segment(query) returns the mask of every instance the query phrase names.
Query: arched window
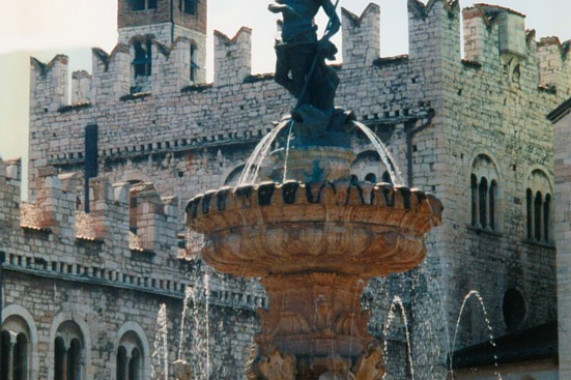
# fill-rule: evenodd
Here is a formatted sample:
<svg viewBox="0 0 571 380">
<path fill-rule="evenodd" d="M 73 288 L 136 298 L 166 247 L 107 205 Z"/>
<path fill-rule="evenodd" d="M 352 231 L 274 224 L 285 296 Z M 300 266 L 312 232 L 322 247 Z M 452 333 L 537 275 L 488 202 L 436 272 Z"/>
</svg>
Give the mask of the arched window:
<svg viewBox="0 0 571 380">
<path fill-rule="evenodd" d="M 477 178 L 473 173 L 471 176 L 471 216 L 472 226 L 476 226 L 478 223 L 478 182 Z"/>
<path fill-rule="evenodd" d="M 488 183 L 486 178 L 482 178 L 479 185 L 479 206 L 480 226 L 483 228 L 487 227 L 487 211 L 488 187 Z"/>
<path fill-rule="evenodd" d="M 493 231 L 498 230 L 498 223 L 499 219 L 498 210 L 499 194 L 498 177 L 498 173 L 494 164 L 488 156 L 484 155 L 479 155 L 474 162 L 470 179 L 470 200 L 471 204 L 470 213 L 472 226 Z"/>
<path fill-rule="evenodd" d="M 376 175 L 374 173 L 370 173 L 365 176 L 365 181 L 367 181 L 374 184 L 378 181 L 377 180 Z"/>
<path fill-rule="evenodd" d="M 224 182 L 225 187 L 226 186 L 233 186 L 237 185 L 240 178 L 244 169 L 244 165 L 240 165 L 231 171 L 226 178 Z"/>
<path fill-rule="evenodd" d="M 28 338 L 25 334 L 21 333 L 16 336 L 16 342 L 15 346 L 13 350 L 13 380 L 27 380 L 28 362 Z"/>
<path fill-rule="evenodd" d="M 390 173 L 387 171 L 385 171 L 382 175 L 382 182 L 393 184 L 392 179 Z"/>
<path fill-rule="evenodd" d="M 133 61 L 134 74 L 135 78 L 140 77 L 147 77 L 151 75 L 152 71 L 152 44 L 150 40 L 148 40 L 144 43 L 138 40 L 134 42 L 134 52 L 135 57 Z"/>
<path fill-rule="evenodd" d="M 1 351 L 0 366 L 0 380 L 28 380 L 30 373 L 30 332 L 27 323 L 20 316 L 12 315 L 6 319 L 2 325 L 2 330 L 0 336 Z"/>
<path fill-rule="evenodd" d="M 532 190 L 528 188 L 526 192 L 526 209 L 527 213 L 526 217 L 527 225 L 527 238 L 532 240 L 533 236 L 533 195 Z"/>
<path fill-rule="evenodd" d="M 550 239 L 549 221 L 550 217 L 551 197 L 548 193 L 545 197 L 543 205 L 543 240 L 547 243 L 549 243 Z"/>
<path fill-rule="evenodd" d="M 125 347 L 121 346 L 118 350 L 117 355 L 116 376 L 116 380 L 127 380 L 126 375 L 126 369 L 128 364 L 127 359 L 127 353 Z"/>
<path fill-rule="evenodd" d="M 65 344 L 63 338 L 59 337 L 55 339 L 54 360 L 54 380 L 59 380 L 64 378 L 64 368 L 67 368 L 66 362 L 67 358 L 66 357 L 66 353 Z"/>
<path fill-rule="evenodd" d="M 68 350 L 68 374 L 67 379 L 72 380 L 77 380 L 81 379 L 80 372 L 81 374 L 81 362 L 82 346 L 79 340 L 76 338 L 71 340 L 69 349 Z"/>
<path fill-rule="evenodd" d="M 144 371 L 144 355 L 141 341 L 135 332 L 131 331 L 125 333 L 121 339 L 119 345 L 116 358 L 117 362 L 116 369 L 117 376 L 116 377 L 117 380 L 142 380 Z"/>
<path fill-rule="evenodd" d="M 72 321 L 66 321 L 59 326 L 56 333 L 56 337 L 54 343 L 54 380 L 82 380 L 84 377 L 84 364 L 83 360 L 84 350 L 83 335 L 78 325 Z"/>
<path fill-rule="evenodd" d="M 534 216 L 535 232 L 534 236 L 536 241 L 540 241 L 541 239 L 542 225 L 541 227 L 542 221 L 542 196 L 541 192 L 537 192 L 535 197 L 534 206 Z"/>
<path fill-rule="evenodd" d="M 351 174 L 350 180 L 351 184 L 355 185 L 358 184 L 359 180 L 358 176 L 357 176 L 353 174 L 352 176 Z"/>
<path fill-rule="evenodd" d="M 0 380 L 9 380 L 9 370 L 11 359 L 10 361 L 11 343 L 11 337 L 8 331 L 3 330 L 0 336 L 0 340 L 2 356 L 0 358 Z"/>
<path fill-rule="evenodd" d="M 142 363 L 141 356 L 140 352 L 138 348 L 134 348 L 132 351 L 131 356 L 129 363 L 129 376 L 128 380 L 141 380 Z"/>
<path fill-rule="evenodd" d="M 552 189 L 551 184 L 546 174 L 542 171 L 537 169 L 532 172 L 528 179 L 528 187 L 526 190 L 526 206 L 527 238 L 535 241 L 550 244 L 551 205 L 552 195 L 551 197 Z"/>
<path fill-rule="evenodd" d="M 199 67 L 197 63 L 197 47 L 195 43 L 191 43 L 190 48 L 190 81 L 194 83 L 195 82 L 197 81 L 197 75 Z"/>
<path fill-rule="evenodd" d="M 495 209 L 497 193 L 497 183 L 494 179 L 491 182 L 489 193 L 489 227 L 493 230 L 497 229 L 496 228 L 495 218 L 495 214 L 496 210 Z"/>
</svg>

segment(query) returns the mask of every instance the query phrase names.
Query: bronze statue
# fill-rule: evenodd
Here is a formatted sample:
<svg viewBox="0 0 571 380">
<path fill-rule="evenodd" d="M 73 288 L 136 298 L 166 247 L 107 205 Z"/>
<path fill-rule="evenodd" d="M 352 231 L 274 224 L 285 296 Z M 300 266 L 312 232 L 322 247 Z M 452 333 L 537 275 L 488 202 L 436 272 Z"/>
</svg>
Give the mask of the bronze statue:
<svg viewBox="0 0 571 380">
<path fill-rule="evenodd" d="M 281 41 L 277 41 L 276 46 L 277 61 L 275 78 L 277 82 L 289 91 L 298 101 L 293 113 L 294 118 L 304 119 L 303 114 L 328 120 L 332 117 L 334 109 L 334 99 L 339 80 L 335 70 L 325 64 L 325 59 L 332 60 L 338 49 L 330 42 L 330 38 L 339 31 L 341 23 L 336 13 L 336 6 L 332 4 L 330 0 L 277 0 L 267 8 L 274 13 L 281 13 L 283 17 Z M 317 27 L 313 20 L 321 7 L 328 16 L 330 20 L 322 38 L 318 40 Z"/>
</svg>

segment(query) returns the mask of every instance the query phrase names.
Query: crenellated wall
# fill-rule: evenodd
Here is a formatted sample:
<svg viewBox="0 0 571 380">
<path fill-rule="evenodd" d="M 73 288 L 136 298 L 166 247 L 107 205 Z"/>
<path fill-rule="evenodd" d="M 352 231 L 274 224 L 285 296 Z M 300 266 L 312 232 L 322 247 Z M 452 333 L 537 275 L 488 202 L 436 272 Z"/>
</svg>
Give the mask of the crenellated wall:
<svg viewBox="0 0 571 380">
<path fill-rule="evenodd" d="M 36 183 L 37 201 L 32 204 L 20 202 L 20 161 L 6 162 L 0 161 L 0 249 L 5 256 L 3 267 L 3 317 L 26 317 L 29 331 L 37 331 L 30 353 L 31 372 L 41 378 L 53 378 L 54 364 L 53 350 L 46 348 L 53 344 L 52 332 L 65 320 L 72 320 L 79 325 L 88 349 L 82 362 L 88 379 L 113 378 L 115 373 L 118 333 L 124 325 L 138 326 L 139 340 L 150 343 L 143 354 L 146 368 L 150 368 L 158 326 L 156 319 L 161 304 L 167 304 L 169 353 L 173 357 L 191 357 L 195 318 L 191 312 L 183 316 L 184 301 L 191 308 L 201 310 L 219 323 L 210 325 L 212 340 L 208 345 L 220 347 L 211 356 L 211 365 L 218 371 L 225 367 L 236 368 L 247 360 L 255 323 L 254 309 L 267 306 L 265 294 L 254 281 L 235 280 L 213 273 L 189 256 L 177 233 L 180 222 L 176 212 L 176 199 L 160 197 L 152 185 L 148 183 L 111 185 L 107 179 L 101 177 L 90 179 L 90 214 L 77 210 L 77 190 L 82 183 L 77 176 L 69 173 L 57 175 L 52 167 L 41 168 Z M 227 329 L 225 341 L 214 340 L 219 328 Z M 180 328 L 186 324 L 188 330 L 182 336 L 185 341 L 180 343 Z M 221 320 L 231 307 L 235 316 Z M 207 291 L 202 281 L 205 276 L 209 277 Z M 150 372 L 143 378 L 150 380 Z M 179 343 L 184 351 L 178 352 Z M 235 352 L 229 357 L 225 352 Z M 185 294 L 194 296 L 185 299 Z"/>
</svg>

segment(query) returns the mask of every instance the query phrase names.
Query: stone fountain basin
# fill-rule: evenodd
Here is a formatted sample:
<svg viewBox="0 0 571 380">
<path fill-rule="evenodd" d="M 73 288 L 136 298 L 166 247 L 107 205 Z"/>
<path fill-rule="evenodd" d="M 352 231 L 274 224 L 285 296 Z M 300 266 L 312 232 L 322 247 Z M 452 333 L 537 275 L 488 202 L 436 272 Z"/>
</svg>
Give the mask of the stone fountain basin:
<svg viewBox="0 0 571 380">
<path fill-rule="evenodd" d="M 419 265 L 427 255 L 423 236 L 441 222 L 442 205 L 438 199 L 419 190 L 382 183 L 376 185 L 366 182 L 352 183 L 348 181 L 305 183 L 290 181 L 282 184 L 270 182 L 233 188 L 226 187 L 197 196 L 190 201 L 186 207 L 188 228 L 205 235 L 205 245 L 202 251 L 204 261 L 219 271 L 244 277 L 265 277 L 269 275 L 309 272 L 329 272 L 366 278 L 382 276 L 411 269 Z"/>
</svg>

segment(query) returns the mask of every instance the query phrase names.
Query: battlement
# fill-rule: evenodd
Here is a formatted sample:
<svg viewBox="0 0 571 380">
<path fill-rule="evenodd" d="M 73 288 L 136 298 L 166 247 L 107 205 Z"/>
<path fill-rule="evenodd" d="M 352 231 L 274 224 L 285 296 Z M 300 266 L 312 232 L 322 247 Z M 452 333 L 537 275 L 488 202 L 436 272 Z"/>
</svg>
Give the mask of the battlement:
<svg viewBox="0 0 571 380">
<path fill-rule="evenodd" d="M 539 57 L 540 83 L 541 86 L 547 88 L 558 88 L 561 81 L 562 73 L 569 73 L 571 64 L 571 57 L 569 53 L 571 41 L 568 41 L 561 43 L 558 37 L 545 37 L 540 39 L 537 45 L 538 57 Z"/>
<path fill-rule="evenodd" d="M 295 100 L 268 75 L 251 75 L 252 29 L 242 28 L 232 37 L 215 32 L 215 83 L 204 83 L 191 81 L 193 51 L 193 41 L 184 37 L 177 38 L 172 45 L 166 45 L 146 35 L 134 37 L 125 44 L 120 43 L 109 53 L 93 48 L 93 70 L 91 76 L 85 72 L 75 73 L 72 78 L 73 105 L 62 104 L 64 98 L 57 90 L 66 83 L 67 58 L 59 57 L 47 65 L 32 60 L 33 87 L 30 126 L 30 182 L 35 182 L 37 170 L 47 165 L 56 165 L 61 172 L 81 172 L 86 162 L 87 127 L 96 123 L 99 129 L 96 152 L 89 161 L 114 182 L 126 181 L 124 173 L 145 173 L 162 193 L 177 194 L 181 200 L 212 187 L 222 186 L 246 158 L 255 143 L 271 130 L 271 122 L 278 120 L 294 106 Z M 535 34 L 524 30 L 523 16 L 501 7 L 480 6 L 466 9 L 467 60 L 462 60 L 460 53 L 460 12 L 458 2 L 435 0 L 426 3 L 409 0 L 410 53 L 407 57 L 380 58 L 380 7 L 371 3 L 359 16 L 343 9 L 343 64 L 335 67 L 341 80 L 336 101 L 338 106 L 351 110 L 371 124 L 395 114 L 395 123 L 420 106 L 429 104 L 437 112 L 444 108 L 442 88 L 446 88 L 450 97 L 462 92 L 463 81 L 483 83 L 494 82 L 503 89 L 516 90 L 533 100 L 557 103 L 570 87 L 571 70 L 568 61 L 567 46 L 552 38 L 535 43 Z M 216 176 L 202 176 L 215 170 Z M 32 186 L 30 199 L 36 199 Z"/>
<path fill-rule="evenodd" d="M 157 294 L 176 299 L 183 299 L 187 288 L 195 286 L 193 275 L 199 263 L 181 247 L 175 233 L 183 222 L 178 220 L 177 197 L 160 197 L 152 183 L 118 183 L 113 185 L 105 178 L 93 178 L 90 182 L 90 195 L 91 213 L 86 213 L 78 209 L 77 189 L 82 186 L 78 174 L 70 173 L 57 175 L 53 168 L 46 167 L 39 171 L 36 182 L 38 198 L 35 203 L 22 203 L 20 199 L 21 160 L 7 161 L 0 160 L 0 232 L 0 249 L 6 253 L 5 269 L 18 272 L 75 282 Z M 215 275 L 211 284 L 212 290 L 209 296 L 209 302 L 215 305 L 253 311 L 268 304 L 264 292 L 250 284 L 231 283 L 225 275 Z"/>
<path fill-rule="evenodd" d="M 459 26 L 460 22 L 459 13 L 459 2 L 446 0 L 431 0 L 426 4 L 416 0 L 408 0 L 409 28 L 409 56 L 411 60 L 434 61 L 440 61 L 459 62 L 460 58 L 460 51 Z"/>
<path fill-rule="evenodd" d="M 467 60 L 480 62 L 482 59 L 485 40 L 493 28 L 498 28 L 497 32 L 499 40 L 499 51 L 501 55 L 517 56 L 523 58 L 527 57 L 528 53 L 528 47 L 525 28 L 525 15 L 503 7 L 487 5 L 488 4 L 476 4 L 476 5 L 463 11 L 465 39 L 465 51 Z"/>
<path fill-rule="evenodd" d="M 343 44 L 343 60 L 345 68 L 349 68 L 363 66 L 371 66 L 376 59 L 380 58 L 380 24 L 381 10 L 380 6 L 374 3 L 370 3 L 359 17 L 342 7 L 342 25 L 344 25 L 342 30 Z"/>
<path fill-rule="evenodd" d="M 0 186 L 3 197 L 2 209 L 3 219 L 6 224 L 15 228 L 56 236 L 63 241 L 72 242 L 94 242 L 108 245 L 126 253 L 146 255 L 161 261 L 188 256 L 184 253 L 178 252 L 179 241 L 175 233 L 183 223 L 178 216 L 178 199 L 174 197 L 161 198 L 152 183 L 117 183 L 112 185 L 107 179 L 98 177 L 90 179 L 90 213 L 83 213 L 78 190 L 81 189 L 81 180 L 77 174 L 71 173 L 57 175 L 53 167 L 45 167 L 38 170 L 35 184 L 37 199 L 35 203 L 21 203 L 19 211 L 14 205 L 20 204 L 20 162 L 0 162 Z"/>
<path fill-rule="evenodd" d="M 57 55 L 47 64 L 41 62 L 34 58 L 31 58 L 30 95 L 30 110 L 38 112 L 52 112 L 67 104 L 68 100 L 68 57 L 64 55 Z"/>
<path fill-rule="evenodd" d="M 252 29 L 243 26 L 232 39 L 218 31 L 214 31 L 215 43 L 215 77 L 214 82 L 215 86 L 221 86 L 240 83 L 247 77 L 251 75 L 251 50 L 252 52 L 251 39 Z"/>
<path fill-rule="evenodd" d="M 203 62 L 204 49 L 197 46 L 194 40 L 180 36 L 169 46 L 149 35 L 131 38 L 127 43 L 119 43 L 109 54 L 98 48 L 93 49 L 92 76 L 85 72 L 72 73 L 72 96 L 68 101 L 67 56 L 57 56 L 47 65 L 32 58 L 31 71 L 31 109 L 33 113 L 45 113 L 77 107 L 119 101 L 137 93 L 147 93 L 155 96 L 178 93 L 189 85 L 199 87 L 205 82 L 205 72 L 202 67 L 198 71 L 198 63 Z M 483 65 L 504 66 L 511 62 L 519 63 L 528 58 L 538 59 L 540 86 L 555 85 L 564 81 L 568 71 L 567 56 L 568 44 L 560 44 L 552 38 L 543 40 L 535 48 L 533 35 L 525 31 L 525 16 L 508 8 L 484 4 L 479 4 L 463 10 L 464 24 L 465 60 Z M 446 60 L 460 64 L 459 1 L 430 0 L 426 5 L 417 0 L 408 0 L 410 60 Z M 380 6 L 371 2 L 359 16 L 342 8 L 343 70 L 351 70 L 369 67 L 380 58 Z M 231 38 L 218 31 L 214 32 L 215 49 L 214 88 L 240 84 L 252 77 L 252 55 L 251 28 L 243 27 Z"/>
</svg>

